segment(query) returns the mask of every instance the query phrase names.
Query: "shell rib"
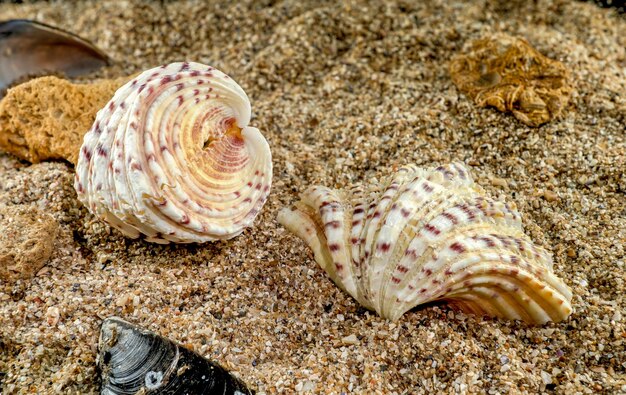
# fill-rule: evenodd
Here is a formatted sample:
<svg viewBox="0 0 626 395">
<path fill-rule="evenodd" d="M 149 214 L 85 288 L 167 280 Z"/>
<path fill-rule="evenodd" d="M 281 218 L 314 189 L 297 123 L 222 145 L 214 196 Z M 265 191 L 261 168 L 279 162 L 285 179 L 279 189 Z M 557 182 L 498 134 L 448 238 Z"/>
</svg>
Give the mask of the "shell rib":
<svg viewBox="0 0 626 395">
<path fill-rule="evenodd" d="M 364 306 L 393 321 L 397 320 L 407 311 L 421 304 L 442 300 L 465 312 L 524 321 L 537 324 L 565 319 L 571 312 L 571 290 L 553 273 L 551 256 L 542 248 L 535 245 L 523 232 L 520 215 L 514 205 L 491 199 L 472 179 L 467 169 L 462 164 L 454 163 L 434 169 L 422 169 L 415 166 L 403 167 L 386 181 L 382 190 L 368 193 L 357 191 L 344 193 L 321 186 L 309 187 L 293 207 L 280 210 L 278 221 L 310 246 L 317 262 L 340 288 L 348 293 Z"/>
<path fill-rule="evenodd" d="M 98 112 L 94 125 L 85 136 L 76 169 L 75 187 L 79 198 L 89 209 L 128 236 L 134 238 L 144 233 L 148 241 L 163 243 L 172 242 L 203 242 L 235 237 L 251 225 L 266 200 L 270 190 L 272 173 L 271 153 L 267 142 L 258 129 L 248 126 L 251 115 L 250 101 L 242 88 L 225 74 L 209 66 L 185 62 L 166 65 L 146 71 L 120 88 L 106 106 Z"/>
</svg>

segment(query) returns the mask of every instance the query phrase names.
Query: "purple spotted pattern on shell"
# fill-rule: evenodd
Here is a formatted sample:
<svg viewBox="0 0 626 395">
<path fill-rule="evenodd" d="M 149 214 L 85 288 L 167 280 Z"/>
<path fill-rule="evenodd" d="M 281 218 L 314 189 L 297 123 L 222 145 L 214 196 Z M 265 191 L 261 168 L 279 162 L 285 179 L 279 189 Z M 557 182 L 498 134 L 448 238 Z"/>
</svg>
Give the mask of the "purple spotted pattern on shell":
<svg viewBox="0 0 626 395">
<path fill-rule="evenodd" d="M 143 234 L 148 241 L 161 243 L 174 242 L 203 242 L 235 237 L 252 224 L 269 194 L 272 174 L 271 153 L 267 142 L 258 129 L 248 126 L 251 116 L 250 102 L 242 88 L 225 74 L 209 66 L 185 62 L 166 65 L 146 71 L 120 88 L 104 109 L 99 111 L 94 124 L 84 139 L 76 169 L 75 186 L 79 198 L 90 210 L 129 237 L 135 238 Z"/>
<path fill-rule="evenodd" d="M 346 193 L 321 186 L 309 187 L 293 207 L 283 209 L 278 216 L 279 222 L 309 245 L 317 262 L 337 285 L 364 306 L 391 320 L 397 320 L 408 310 L 425 303 L 443 301 L 464 312 L 520 320 L 536 324 L 563 320 L 571 314 L 571 290 L 553 273 L 552 260 L 546 250 L 534 244 L 523 232 L 520 215 L 514 205 L 491 199 L 482 188 L 474 183 L 467 169 L 462 164 L 455 163 L 433 169 L 422 169 L 415 166 L 403 167 L 383 183 L 383 189 L 366 193 L 358 189 Z"/>
</svg>

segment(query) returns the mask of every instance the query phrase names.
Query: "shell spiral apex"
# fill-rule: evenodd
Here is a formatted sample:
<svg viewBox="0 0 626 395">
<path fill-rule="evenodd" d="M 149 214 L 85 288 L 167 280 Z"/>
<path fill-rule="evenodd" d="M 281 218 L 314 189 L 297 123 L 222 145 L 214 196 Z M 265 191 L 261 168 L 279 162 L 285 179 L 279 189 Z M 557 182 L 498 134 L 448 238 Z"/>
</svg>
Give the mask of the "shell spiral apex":
<svg viewBox="0 0 626 395">
<path fill-rule="evenodd" d="M 344 193 L 320 186 L 309 187 L 293 207 L 283 209 L 277 218 L 280 223 L 303 240 L 312 249 L 316 261 L 338 286 L 364 306 L 391 320 L 397 320 L 407 311 L 421 304 L 442 300 L 465 312 L 526 321 L 535 324 L 563 320 L 571 314 L 571 291 L 553 272 L 551 258 L 547 251 L 533 243 L 523 232 L 520 214 L 513 205 L 491 199 L 472 179 L 470 173 L 462 164 L 455 163 L 432 169 L 422 169 L 415 166 L 403 167 L 388 179 L 379 191 Z"/>
<path fill-rule="evenodd" d="M 267 198 L 271 187 L 272 169 L 271 154 L 268 143 L 258 129 L 248 126 L 251 115 L 250 101 L 242 88 L 225 74 L 209 66 L 191 62 L 179 62 L 147 70 L 120 88 L 106 106 L 98 112 L 94 125 L 85 136 L 76 168 L 75 187 L 79 198 L 90 210 L 129 237 L 135 238 L 142 234 L 151 242 L 204 242 L 235 237 L 251 225 Z"/>
</svg>

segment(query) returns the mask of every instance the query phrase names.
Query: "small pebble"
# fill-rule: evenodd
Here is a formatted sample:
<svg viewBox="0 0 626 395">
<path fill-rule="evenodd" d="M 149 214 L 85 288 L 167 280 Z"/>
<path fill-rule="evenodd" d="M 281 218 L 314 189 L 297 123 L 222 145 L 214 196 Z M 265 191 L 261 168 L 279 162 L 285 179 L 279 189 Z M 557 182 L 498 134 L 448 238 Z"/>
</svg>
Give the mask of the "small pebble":
<svg viewBox="0 0 626 395">
<path fill-rule="evenodd" d="M 507 180 L 503 179 L 504 178 L 493 177 L 491 180 L 492 185 L 497 186 L 503 188 L 507 188 L 508 185 Z"/>
<path fill-rule="evenodd" d="M 47 309 L 46 314 L 46 319 L 49 326 L 57 326 L 55 325 L 59 322 L 60 316 L 60 312 L 59 308 L 55 306 L 52 306 Z"/>
<path fill-rule="evenodd" d="M 356 335 L 352 334 L 351 335 L 344 337 L 341 340 L 343 344 L 348 345 L 354 345 L 359 344 L 359 341 Z"/>
<path fill-rule="evenodd" d="M 542 380 L 545 385 L 551 384 L 552 382 L 552 376 L 547 372 L 543 370 L 540 373 Z"/>
<path fill-rule="evenodd" d="M 616 323 L 621 321 L 622 317 L 622 313 L 618 310 L 619 311 L 616 311 L 612 318 L 612 321 L 616 322 Z"/>
<path fill-rule="evenodd" d="M 545 191 L 544 192 L 544 197 L 547 201 L 552 202 L 559 200 L 559 196 L 554 192 L 547 190 Z"/>
<path fill-rule="evenodd" d="M 572 248 L 568 248 L 566 253 L 569 258 L 575 258 L 577 255 L 576 249 Z"/>
</svg>

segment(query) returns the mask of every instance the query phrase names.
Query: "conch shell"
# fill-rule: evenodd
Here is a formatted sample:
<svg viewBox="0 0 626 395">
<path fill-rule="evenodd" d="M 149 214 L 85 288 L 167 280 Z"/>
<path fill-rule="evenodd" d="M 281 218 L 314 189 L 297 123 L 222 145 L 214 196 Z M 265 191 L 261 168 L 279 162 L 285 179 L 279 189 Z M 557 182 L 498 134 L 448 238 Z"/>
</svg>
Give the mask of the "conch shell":
<svg viewBox="0 0 626 395">
<path fill-rule="evenodd" d="M 272 167 L 269 145 L 258 129 L 248 126 L 252 112 L 249 99 L 241 87 L 224 73 L 206 65 L 185 62 L 166 65 L 146 71 L 122 86 L 104 108 L 98 112 L 95 122 L 84 138 L 76 168 L 75 187 L 79 198 L 90 210 L 129 237 L 135 238 L 142 234 L 151 242 L 203 242 L 235 237 L 251 225 L 267 198 L 271 187 Z"/>
<path fill-rule="evenodd" d="M 537 324 L 565 319 L 572 311 L 570 290 L 553 272 L 551 257 L 544 249 L 533 244 L 523 232 L 520 215 L 514 205 L 491 199 L 472 179 L 468 171 L 462 164 L 454 163 L 434 169 L 422 169 L 412 165 L 402 168 L 385 182 L 382 191 L 367 193 L 357 190 L 345 193 L 320 186 L 309 187 L 293 207 L 284 209 L 279 213 L 278 221 L 308 244 L 317 262 L 340 288 L 348 293 L 364 306 L 393 321 L 397 320 L 407 311 L 419 305 L 436 301 L 444 301 L 464 312 L 520 320 Z"/>
</svg>

